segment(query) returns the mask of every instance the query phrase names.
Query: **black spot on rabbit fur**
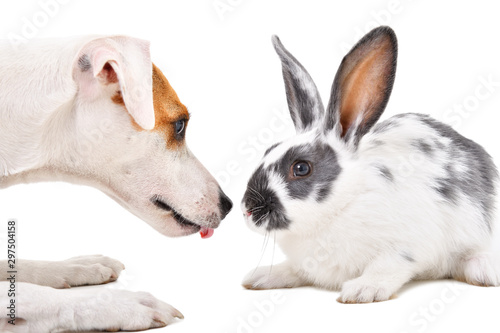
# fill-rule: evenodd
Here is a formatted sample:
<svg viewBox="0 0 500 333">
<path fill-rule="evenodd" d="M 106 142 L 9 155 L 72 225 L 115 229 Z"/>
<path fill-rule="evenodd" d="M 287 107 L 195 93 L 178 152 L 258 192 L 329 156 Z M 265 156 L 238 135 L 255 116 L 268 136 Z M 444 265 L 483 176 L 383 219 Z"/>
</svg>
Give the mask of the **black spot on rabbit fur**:
<svg viewBox="0 0 500 333">
<path fill-rule="evenodd" d="M 434 189 L 440 193 L 442 197 L 443 197 L 449 201 L 456 204 L 458 199 L 458 194 L 460 190 L 458 186 L 458 185 L 452 183 L 452 179 L 455 178 L 449 174 L 447 178 L 440 178 L 436 179 L 436 186 L 434 186 Z"/>
<path fill-rule="evenodd" d="M 402 252 L 401 255 L 403 258 L 404 259 L 409 262 L 415 262 L 415 260 L 413 256 L 407 252 Z"/>
<path fill-rule="evenodd" d="M 382 133 L 387 131 L 393 128 L 398 126 L 398 121 L 394 118 L 396 117 L 393 117 L 380 123 L 375 124 L 375 125 L 373 128 L 373 132 L 376 133 Z"/>
<path fill-rule="evenodd" d="M 450 140 L 450 144 L 444 147 L 450 159 L 445 167 L 447 176 L 436 179 L 436 183 L 435 190 L 446 200 L 453 203 L 457 203 L 460 195 L 464 196 L 468 199 L 477 204 L 482 211 L 487 227 L 491 231 L 492 222 L 496 191 L 495 183 L 498 179 L 498 172 L 489 154 L 478 144 L 462 136 L 451 127 L 435 120 L 427 115 L 417 114 L 421 121 L 426 125 L 430 127 L 441 136 Z M 455 164 L 459 164 L 460 168 L 454 168 Z"/>
<path fill-rule="evenodd" d="M 394 176 L 388 167 L 384 165 L 379 165 L 381 166 L 377 166 L 377 168 L 380 174 L 386 179 L 392 182 L 394 180 Z"/>
<path fill-rule="evenodd" d="M 247 189 L 244 195 L 243 200 L 247 210 L 251 212 L 253 220 L 256 226 L 261 226 L 265 221 L 269 221 L 269 222 L 266 228 L 268 231 L 278 229 L 286 229 L 290 223 L 286 215 L 284 207 L 274 191 L 269 186 L 269 180 L 266 172 L 262 165 L 252 176 L 249 181 Z"/>
<path fill-rule="evenodd" d="M 279 142 L 274 144 L 273 145 L 266 149 L 265 154 L 264 152 L 264 157 L 266 156 L 275 148 L 281 143 Z"/>
<path fill-rule="evenodd" d="M 323 201 L 330 193 L 333 186 L 334 181 L 338 176 L 341 170 L 337 160 L 337 156 L 334 150 L 327 144 L 320 142 L 316 142 L 312 144 L 305 144 L 292 147 L 286 152 L 282 158 L 270 166 L 271 170 L 280 175 L 285 182 L 288 194 L 292 199 L 307 199 L 312 197 L 319 202 Z M 289 179 L 290 168 L 296 161 L 308 161 L 312 166 L 312 170 L 310 175 L 306 177 L 297 179 Z"/>
<path fill-rule="evenodd" d="M 432 153 L 434 149 L 433 148 L 431 144 L 422 139 L 421 139 L 414 141 L 413 145 L 423 153 L 429 155 Z"/>
</svg>

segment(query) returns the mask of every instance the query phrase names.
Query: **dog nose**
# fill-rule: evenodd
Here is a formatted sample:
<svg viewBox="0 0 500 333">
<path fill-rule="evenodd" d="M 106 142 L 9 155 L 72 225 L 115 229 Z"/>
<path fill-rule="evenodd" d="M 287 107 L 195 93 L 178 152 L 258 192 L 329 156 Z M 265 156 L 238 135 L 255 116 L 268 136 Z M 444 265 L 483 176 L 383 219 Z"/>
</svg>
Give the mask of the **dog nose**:
<svg viewBox="0 0 500 333">
<path fill-rule="evenodd" d="M 219 192 L 219 204 L 218 204 L 220 211 L 221 216 L 221 220 L 225 218 L 232 208 L 233 207 L 233 203 L 232 202 L 226 194 L 221 190 Z"/>
</svg>

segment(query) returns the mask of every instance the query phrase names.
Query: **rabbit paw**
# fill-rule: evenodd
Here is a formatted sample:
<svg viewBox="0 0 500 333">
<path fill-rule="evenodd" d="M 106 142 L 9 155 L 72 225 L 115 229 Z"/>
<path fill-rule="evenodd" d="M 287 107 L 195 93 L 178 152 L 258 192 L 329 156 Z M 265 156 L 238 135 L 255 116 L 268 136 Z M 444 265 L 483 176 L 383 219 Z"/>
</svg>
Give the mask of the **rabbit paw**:
<svg viewBox="0 0 500 333">
<path fill-rule="evenodd" d="M 242 282 L 243 287 L 247 289 L 258 290 L 288 288 L 298 287 L 302 285 L 301 279 L 297 276 L 289 266 L 284 264 L 273 266 L 267 266 L 259 267 L 249 272 Z"/>
<path fill-rule="evenodd" d="M 380 283 L 368 283 L 358 278 L 344 283 L 341 291 L 340 296 L 337 300 L 338 302 L 343 303 L 353 304 L 358 303 L 368 303 L 384 301 L 391 299 L 394 292 L 389 288 Z"/>
<path fill-rule="evenodd" d="M 493 266 L 491 260 L 487 255 L 483 254 L 478 254 L 468 258 L 464 265 L 464 274 L 466 282 L 472 285 L 488 287 L 489 286 L 500 286 L 500 276 L 497 275 Z"/>
</svg>

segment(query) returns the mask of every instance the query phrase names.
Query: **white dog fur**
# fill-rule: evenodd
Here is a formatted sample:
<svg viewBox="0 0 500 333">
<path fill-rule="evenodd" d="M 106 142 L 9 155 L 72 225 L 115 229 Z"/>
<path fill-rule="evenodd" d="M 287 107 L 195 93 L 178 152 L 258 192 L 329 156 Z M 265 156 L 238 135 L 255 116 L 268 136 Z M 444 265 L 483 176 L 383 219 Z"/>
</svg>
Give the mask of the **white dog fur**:
<svg viewBox="0 0 500 333">
<path fill-rule="evenodd" d="M 5 42 L 0 43 L 0 179 L 0 188 L 27 182 L 58 180 L 93 186 L 103 191 L 133 213 L 166 236 L 181 236 L 200 231 L 213 231 L 231 208 L 230 200 L 223 194 L 215 180 L 186 147 L 184 137 L 189 115 L 168 82 L 151 61 L 148 42 L 124 36 L 86 36 L 77 38 L 34 41 L 16 48 Z M 41 262 L 22 260 L 17 266 L 17 283 L 18 325 L 12 327 L 3 316 L 0 322 L 0 331 L 41 333 L 60 329 L 83 330 L 136 330 L 164 326 L 183 316 L 177 310 L 146 293 L 132 293 L 120 290 L 76 293 L 53 288 L 105 283 L 117 279 L 124 265 L 117 261 L 103 256 L 86 256 L 59 262 Z M 7 305 L 8 282 L 0 282 L 0 304 Z M 0 262 L 0 280 L 6 280 L 7 262 Z"/>
</svg>

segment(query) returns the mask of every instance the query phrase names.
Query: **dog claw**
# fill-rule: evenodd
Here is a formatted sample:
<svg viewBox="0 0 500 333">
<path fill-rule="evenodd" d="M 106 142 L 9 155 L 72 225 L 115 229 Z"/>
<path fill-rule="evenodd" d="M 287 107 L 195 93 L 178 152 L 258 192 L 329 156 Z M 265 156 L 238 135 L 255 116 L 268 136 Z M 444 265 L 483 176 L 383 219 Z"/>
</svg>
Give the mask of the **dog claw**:
<svg viewBox="0 0 500 333">
<path fill-rule="evenodd" d="M 174 317 L 180 319 L 184 319 L 184 315 L 180 312 L 177 310 L 176 309 L 176 314 L 175 312 Z"/>
<path fill-rule="evenodd" d="M 161 320 L 157 319 L 153 319 L 154 324 L 153 327 L 154 328 L 166 327 L 167 325 L 166 323 Z"/>
</svg>

